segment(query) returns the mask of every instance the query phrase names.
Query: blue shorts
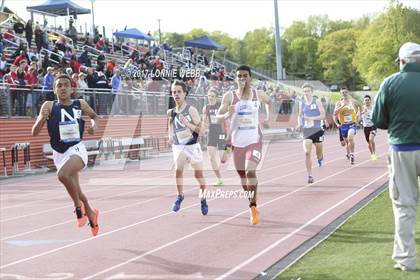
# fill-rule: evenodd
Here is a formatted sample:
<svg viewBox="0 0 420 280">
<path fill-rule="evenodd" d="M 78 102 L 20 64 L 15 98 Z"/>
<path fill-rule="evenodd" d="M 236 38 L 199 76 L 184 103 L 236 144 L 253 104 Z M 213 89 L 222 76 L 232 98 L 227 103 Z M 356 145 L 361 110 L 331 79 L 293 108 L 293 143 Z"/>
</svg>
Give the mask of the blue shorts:
<svg viewBox="0 0 420 280">
<path fill-rule="evenodd" d="M 340 127 L 340 131 L 343 138 L 347 138 L 348 136 L 348 131 L 351 129 L 353 129 L 356 135 L 356 124 L 354 123 L 350 123 L 352 124 L 342 124 Z"/>
</svg>

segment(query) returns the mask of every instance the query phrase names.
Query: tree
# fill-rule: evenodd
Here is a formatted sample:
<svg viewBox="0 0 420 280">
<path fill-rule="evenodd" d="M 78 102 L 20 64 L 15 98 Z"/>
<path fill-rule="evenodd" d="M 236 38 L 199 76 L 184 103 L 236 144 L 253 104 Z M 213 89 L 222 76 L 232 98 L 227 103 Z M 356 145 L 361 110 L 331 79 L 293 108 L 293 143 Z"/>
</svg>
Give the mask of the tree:
<svg viewBox="0 0 420 280">
<path fill-rule="evenodd" d="M 273 31 L 266 28 L 261 28 L 251 31 L 247 32 L 243 40 L 245 62 L 253 67 L 257 68 L 270 69 L 275 69 L 275 40 Z M 272 65 L 267 65 L 267 57 L 272 57 L 270 64 Z"/>
<path fill-rule="evenodd" d="M 320 40 L 318 51 L 318 58 L 324 72 L 324 78 L 327 83 L 332 84 L 346 85 L 354 89 L 360 81 L 360 79 L 356 69 L 353 65 L 353 56 L 356 51 L 358 35 L 361 33 L 354 28 L 337 31 L 329 34 Z"/>
<path fill-rule="evenodd" d="M 354 59 L 354 64 L 361 75 L 369 84 L 373 88 L 378 88 L 383 79 L 398 70 L 398 66 L 394 61 L 398 54 L 398 50 L 402 44 L 409 41 L 414 42 L 420 42 L 420 11 L 405 7 L 401 4 L 397 2 L 391 2 L 387 10 L 371 23 L 367 29 L 363 31 L 357 44 L 357 49 Z"/>
</svg>

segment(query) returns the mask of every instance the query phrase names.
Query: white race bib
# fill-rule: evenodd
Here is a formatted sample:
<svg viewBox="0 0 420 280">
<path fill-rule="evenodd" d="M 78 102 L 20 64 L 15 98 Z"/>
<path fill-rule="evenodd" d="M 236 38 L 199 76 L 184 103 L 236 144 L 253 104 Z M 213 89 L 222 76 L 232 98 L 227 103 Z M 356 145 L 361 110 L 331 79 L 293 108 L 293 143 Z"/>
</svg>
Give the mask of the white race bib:
<svg viewBox="0 0 420 280">
<path fill-rule="evenodd" d="M 217 120 L 216 115 L 210 115 L 210 123 L 213 124 L 217 124 Z"/>
<path fill-rule="evenodd" d="M 79 123 L 75 120 L 76 121 L 72 121 L 60 122 L 59 125 L 60 138 L 62 142 L 66 143 L 73 142 L 80 142 L 80 138 Z"/>
<path fill-rule="evenodd" d="M 181 144 L 188 142 L 193 137 L 192 132 L 188 129 L 182 129 L 184 130 L 177 131 L 176 134 L 178 141 Z"/>
<path fill-rule="evenodd" d="M 254 121 L 253 115 L 239 115 L 239 129 L 252 129 L 256 127 L 256 125 Z"/>
<path fill-rule="evenodd" d="M 312 128 L 314 125 L 314 121 L 312 120 L 305 120 L 305 128 Z"/>
<path fill-rule="evenodd" d="M 344 121 L 345 123 L 349 123 L 353 121 L 353 118 L 351 114 L 348 114 L 344 115 Z"/>
</svg>

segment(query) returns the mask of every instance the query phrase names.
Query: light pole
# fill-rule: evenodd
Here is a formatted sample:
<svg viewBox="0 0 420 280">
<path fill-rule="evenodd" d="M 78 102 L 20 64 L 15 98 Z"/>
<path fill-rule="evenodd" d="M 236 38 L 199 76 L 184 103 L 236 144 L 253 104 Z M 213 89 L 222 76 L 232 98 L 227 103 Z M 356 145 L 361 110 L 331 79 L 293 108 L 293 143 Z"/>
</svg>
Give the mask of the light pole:
<svg viewBox="0 0 420 280">
<path fill-rule="evenodd" d="M 160 25 L 161 19 L 158 19 L 158 25 L 159 39 L 159 45 L 161 45 L 162 44 L 161 39 L 161 29 Z"/>
<path fill-rule="evenodd" d="M 91 6 L 92 10 L 91 8 L 92 20 L 92 32 L 94 38 L 96 36 L 95 31 L 95 27 L 94 12 L 94 0 L 91 0 Z"/>
<path fill-rule="evenodd" d="M 283 75 L 283 71 L 281 53 L 281 47 L 280 32 L 278 15 L 278 11 L 277 0 L 274 0 L 275 20 L 275 36 L 276 54 L 277 76 L 277 80 L 281 80 L 284 78 Z"/>
<path fill-rule="evenodd" d="M 2 0 L 1 5 L 0 11 L 3 12 L 4 10 L 4 8 L 5 0 Z"/>
</svg>

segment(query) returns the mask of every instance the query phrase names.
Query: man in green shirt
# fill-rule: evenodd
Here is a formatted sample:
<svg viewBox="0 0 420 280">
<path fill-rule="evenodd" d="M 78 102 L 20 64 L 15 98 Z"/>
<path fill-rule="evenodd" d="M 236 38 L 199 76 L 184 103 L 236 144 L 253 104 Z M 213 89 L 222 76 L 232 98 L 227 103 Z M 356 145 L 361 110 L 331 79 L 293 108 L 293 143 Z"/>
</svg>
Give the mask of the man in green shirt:
<svg viewBox="0 0 420 280">
<path fill-rule="evenodd" d="M 395 262 L 395 268 L 404 271 L 416 271 L 415 229 L 416 217 L 416 209 L 418 204 L 420 168 L 420 63 L 420 44 L 408 42 L 401 46 L 399 53 L 400 72 L 394 74 L 386 78 L 383 82 L 376 97 L 372 117 L 374 125 L 381 129 L 388 129 L 388 141 L 390 145 L 389 160 L 389 169 L 390 173 L 389 188 L 395 219 L 395 225 L 394 248 L 392 258 Z"/>
</svg>

